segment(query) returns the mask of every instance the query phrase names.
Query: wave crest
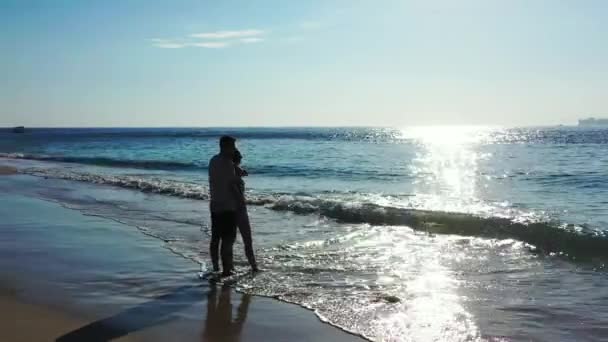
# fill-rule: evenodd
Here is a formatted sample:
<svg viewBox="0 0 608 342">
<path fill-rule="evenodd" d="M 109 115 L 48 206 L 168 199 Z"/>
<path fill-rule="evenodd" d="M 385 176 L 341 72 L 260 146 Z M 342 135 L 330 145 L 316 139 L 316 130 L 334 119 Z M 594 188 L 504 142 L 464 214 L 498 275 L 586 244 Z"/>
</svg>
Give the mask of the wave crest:
<svg viewBox="0 0 608 342">
<path fill-rule="evenodd" d="M 510 218 L 496 217 L 481 217 L 473 214 L 389 207 L 371 203 L 351 202 L 346 197 L 342 199 L 326 199 L 310 196 L 262 195 L 251 193 L 248 198 L 248 205 L 261 205 L 276 211 L 286 211 L 298 214 L 317 214 L 344 223 L 380 225 L 407 226 L 419 231 L 435 234 L 451 234 L 501 239 L 515 239 L 532 245 L 535 250 L 541 253 L 558 253 L 577 260 L 608 260 L 608 235 L 604 232 L 573 225 L 562 225 L 550 222 L 517 222 Z M 207 187 L 201 185 L 161 179 L 143 178 L 132 176 L 115 176 L 73 172 L 56 169 L 26 169 L 21 172 L 31 175 L 56 178 L 122 187 L 146 192 L 199 200 L 208 200 Z"/>
<path fill-rule="evenodd" d="M 309 214 L 316 213 L 346 223 L 366 223 L 374 225 L 404 225 L 420 231 L 436 234 L 450 234 L 501 239 L 515 239 L 530 244 L 536 251 L 547 254 L 556 253 L 580 260 L 608 259 L 608 235 L 604 232 L 574 225 L 562 225 L 550 222 L 517 222 L 510 218 L 494 217 L 481 217 L 473 214 L 387 207 L 371 203 L 363 203 L 357 204 L 313 199 L 315 200 L 279 200 L 266 206 L 274 210 L 289 211 L 301 214 Z"/>
<path fill-rule="evenodd" d="M 71 172 L 57 169 L 45 169 L 31 168 L 20 171 L 26 174 L 41 177 L 48 177 L 69 180 L 98 184 L 108 185 L 137 190 L 144 192 L 201 200 L 208 200 L 208 192 L 207 187 L 201 185 L 170 180 L 151 178 L 143 178 L 135 176 L 118 176 Z"/>
</svg>

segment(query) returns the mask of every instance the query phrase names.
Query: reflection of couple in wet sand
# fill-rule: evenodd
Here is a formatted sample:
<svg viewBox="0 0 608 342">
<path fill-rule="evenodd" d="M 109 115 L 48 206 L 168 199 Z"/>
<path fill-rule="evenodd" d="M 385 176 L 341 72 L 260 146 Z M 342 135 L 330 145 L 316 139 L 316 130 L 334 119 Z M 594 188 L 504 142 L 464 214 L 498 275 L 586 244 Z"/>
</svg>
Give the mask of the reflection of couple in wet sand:
<svg viewBox="0 0 608 342">
<path fill-rule="evenodd" d="M 218 289 L 215 284 L 211 284 L 207 302 L 207 314 L 202 337 L 202 341 L 239 341 L 246 318 L 249 307 L 251 296 L 247 294 L 243 294 L 237 310 L 236 316 L 233 320 L 233 313 L 231 299 L 233 292 L 231 288 L 225 285 Z"/>
<path fill-rule="evenodd" d="M 219 258 L 221 254 L 222 268 L 222 277 L 229 276 L 234 273 L 233 256 L 233 245 L 235 241 L 237 226 L 242 237 L 246 256 L 253 272 L 257 272 L 258 268 L 253 251 L 251 229 L 246 206 L 244 177 L 248 175 L 246 171 L 241 168 L 242 155 L 236 147 L 236 139 L 224 135 L 220 140 L 220 153 L 211 158 L 209 165 L 209 181 L 211 224 L 212 235 L 210 245 L 210 253 L 214 272 L 219 272 Z M 215 283 L 211 282 L 207 302 L 207 314 L 203 334 L 203 341 L 238 341 L 246 318 L 251 296 L 247 294 L 242 295 L 235 319 L 232 318 L 231 287 L 224 284 L 219 290 Z"/>
<path fill-rule="evenodd" d="M 201 292 L 205 287 L 201 285 L 193 286 L 189 285 L 174 289 L 172 292 L 164 294 L 141 304 L 127 309 L 109 317 L 92 322 L 57 338 L 56 342 L 105 341 L 110 341 L 155 326 L 166 324 L 178 317 L 176 313 L 188 309 L 193 305 L 200 302 Z M 249 308 L 251 298 L 250 294 L 242 294 L 235 318 L 233 320 L 231 297 L 236 294 L 229 285 L 224 285 L 219 289 L 215 283 L 210 282 L 207 296 L 207 310 L 201 337 L 202 341 L 239 341 Z"/>
<path fill-rule="evenodd" d="M 243 177 L 247 176 L 247 172 L 240 168 L 242 156 L 236 148 L 236 139 L 229 136 L 222 136 L 220 140 L 220 153 L 211 158 L 209 165 L 209 185 L 211 220 L 211 231 L 210 254 L 214 272 L 220 272 L 219 258 L 221 254 L 222 268 L 222 276 L 229 276 L 234 273 L 233 256 L 233 247 L 236 237 L 236 229 L 239 228 L 245 247 L 245 253 L 253 272 L 258 271 L 253 251 L 250 225 L 246 206 Z"/>
</svg>

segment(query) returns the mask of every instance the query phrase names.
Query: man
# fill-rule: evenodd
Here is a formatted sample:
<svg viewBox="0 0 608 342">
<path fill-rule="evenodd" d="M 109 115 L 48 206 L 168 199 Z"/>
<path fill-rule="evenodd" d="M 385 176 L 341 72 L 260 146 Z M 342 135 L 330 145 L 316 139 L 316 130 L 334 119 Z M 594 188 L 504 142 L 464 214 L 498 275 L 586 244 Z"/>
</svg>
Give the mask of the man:
<svg viewBox="0 0 608 342">
<path fill-rule="evenodd" d="M 222 136 L 220 139 L 220 153 L 211 158 L 209 165 L 209 181 L 211 224 L 212 235 L 210 245 L 210 253 L 214 272 L 219 272 L 218 249 L 220 249 L 222 264 L 222 276 L 228 276 L 232 274 L 233 266 L 233 245 L 236 238 L 237 218 L 237 209 L 243 205 L 238 186 L 239 179 L 235 173 L 233 161 L 233 157 L 236 150 L 236 139 L 229 136 Z"/>
</svg>

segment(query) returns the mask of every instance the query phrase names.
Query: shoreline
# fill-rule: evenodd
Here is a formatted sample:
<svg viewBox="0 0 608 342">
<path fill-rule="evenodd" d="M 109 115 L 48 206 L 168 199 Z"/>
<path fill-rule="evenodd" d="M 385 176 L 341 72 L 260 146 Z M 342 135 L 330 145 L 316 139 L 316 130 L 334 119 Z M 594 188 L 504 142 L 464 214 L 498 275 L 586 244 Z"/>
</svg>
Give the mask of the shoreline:
<svg viewBox="0 0 608 342">
<path fill-rule="evenodd" d="M 9 326 L 0 333 L 0 339 L 15 341 L 48 340 L 69 341 L 94 339 L 128 341 L 136 340 L 155 341 L 177 340 L 184 341 L 259 341 L 313 341 L 320 340 L 343 341 L 363 341 L 364 339 L 323 322 L 310 310 L 274 299 L 238 293 L 232 288 L 218 287 L 196 279 L 196 265 L 178 257 L 162 246 L 162 241 L 145 235 L 133 228 L 106 218 L 87 216 L 80 212 L 43 199 L 9 192 L 0 194 L 0 214 L 7 219 L 0 224 L 0 267 L 3 275 L 0 279 L 0 302 L 3 307 L 2 321 Z M 242 313 L 247 317 L 240 325 L 234 325 Z M 0 179 L 6 185 L 16 175 Z M 44 263 L 40 263 L 40 253 L 46 257 Z"/>
<path fill-rule="evenodd" d="M 11 166 L 3 165 L 0 164 L 0 176 L 11 175 L 17 174 L 18 172 L 17 168 Z"/>
<path fill-rule="evenodd" d="M 3 289 L 0 292 L 0 305 L 3 309 L 0 313 L 0 335 L 3 340 L 16 342 L 45 341 L 78 341 L 78 339 L 72 338 L 62 338 L 69 331 L 75 331 L 88 324 L 88 320 L 81 317 L 76 317 L 66 312 L 40 304 L 35 304 L 20 300 L 11 290 Z M 122 336 L 114 341 L 130 342 L 133 341 L 142 341 L 144 340 L 131 336 Z"/>
<path fill-rule="evenodd" d="M 53 340 L 57 337 L 61 336 L 65 331 L 71 331 L 87 323 L 85 320 L 72 317 L 63 312 L 51 309 L 44 306 L 27 303 L 20 301 L 13 294 L 0 291 L 0 305 L 3 309 L 0 313 L 0 334 L 3 340 L 12 341 L 28 341 Z M 120 340 L 127 341 L 131 341 L 132 339 L 126 338 Z"/>
</svg>

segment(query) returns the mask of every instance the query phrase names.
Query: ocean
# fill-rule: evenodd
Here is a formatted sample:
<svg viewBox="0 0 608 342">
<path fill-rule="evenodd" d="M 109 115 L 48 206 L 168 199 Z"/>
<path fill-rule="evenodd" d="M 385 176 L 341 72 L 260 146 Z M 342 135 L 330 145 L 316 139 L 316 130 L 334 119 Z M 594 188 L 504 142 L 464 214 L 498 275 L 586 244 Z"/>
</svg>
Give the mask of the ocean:
<svg viewBox="0 0 608 342">
<path fill-rule="evenodd" d="M 29 129 L 24 134 L 0 131 L 0 164 L 16 166 L 23 175 L 1 191 L 14 191 L 53 201 L 79 212 L 116 220 L 144 234 L 158 238 L 168 250 L 205 270 L 209 268 L 208 243 L 210 234 L 207 186 L 207 162 L 218 150 L 218 137 L 226 133 L 235 136 L 250 176 L 245 179 L 256 254 L 263 273 L 236 283 L 236 290 L 308 307 L 324 322 L 375 341 L 467 341 L 478 340 L 608 341 L 608 128 L 556 127 L 512 128 L 488 127 L 414 127 L 410 128 L 162 128 Z M 248 268 L 241 243 L 234 245 L 238 268 Z"/>
</svg>

